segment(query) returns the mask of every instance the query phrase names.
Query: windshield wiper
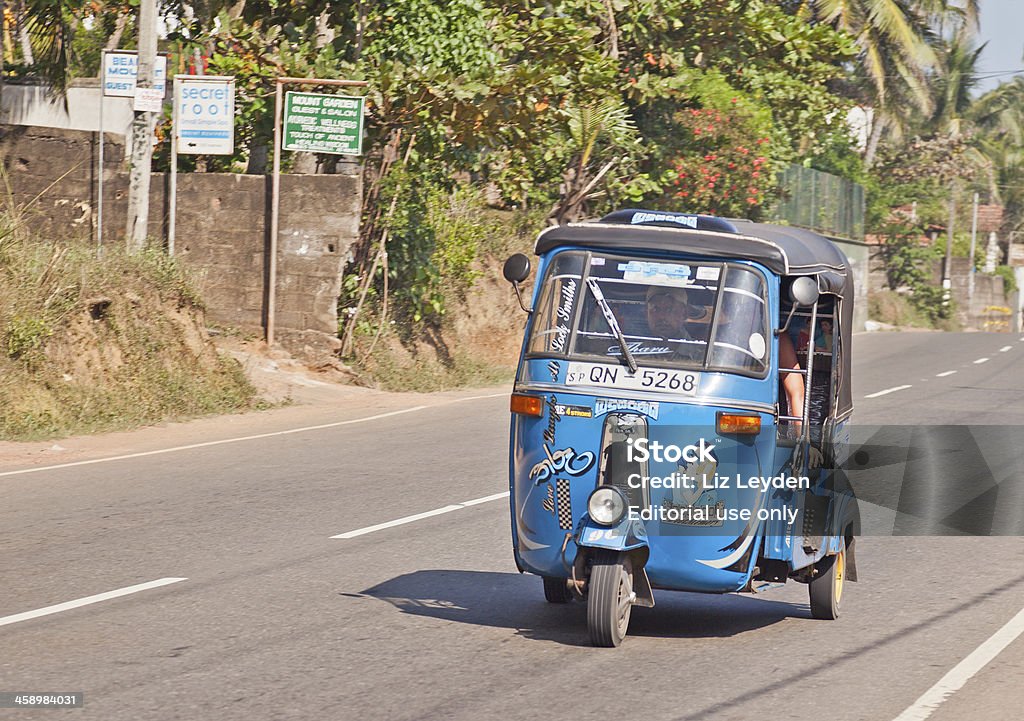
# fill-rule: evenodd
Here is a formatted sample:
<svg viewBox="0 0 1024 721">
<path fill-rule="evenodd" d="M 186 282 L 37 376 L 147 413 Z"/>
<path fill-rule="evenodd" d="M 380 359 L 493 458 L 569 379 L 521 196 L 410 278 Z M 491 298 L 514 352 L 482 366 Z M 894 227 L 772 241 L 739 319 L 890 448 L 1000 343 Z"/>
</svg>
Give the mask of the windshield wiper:
<svg viewBox="0 0 1024 721">
<path fill-rule="evenodd" d="M 587 279 L 587 283 L 598 304 L 609 327 L 615 335 L 619 342 L 620 353 L 630 369 L 631 373 L 635 374 L 638 369 L 636 362 L 627 346 L 626 340 L 611 309 L 598 285 L 597 281 L 592 277 Z"/>
</svg>

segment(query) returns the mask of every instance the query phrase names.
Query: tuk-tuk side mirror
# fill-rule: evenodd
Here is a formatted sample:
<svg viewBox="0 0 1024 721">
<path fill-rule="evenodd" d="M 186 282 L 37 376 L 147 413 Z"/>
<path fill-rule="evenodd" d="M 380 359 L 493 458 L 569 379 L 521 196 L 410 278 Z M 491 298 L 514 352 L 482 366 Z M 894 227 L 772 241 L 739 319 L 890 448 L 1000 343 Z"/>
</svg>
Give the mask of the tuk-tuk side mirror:
<svg viewBox="0 0 1024 721">
<path fill-rule="evenodd" d="M 504 278 L 511 283 L 515 284 L 524 281 L 529 276 L 531 265 L 529 258 L 525 254 L 517 253 L 508 258 L 504 264 L 503 271 Z"/>
<path fill-rule="evenodd" d="M 796 305 L 805 306 L 811 306 L 818 300 L 819 292 L 817 281 L 809 276 L 802 276 L 795 279 L 791 284 L 789 293 L 791 301 Z"/>
<path fill-rule="evenodd" d="M 528 313 L 532 312 L 524 304 L 519 286 L 520 283 L 529 277 L 531 266 L 530 260 L 525 254 L 517 253 L 509 257 L 504 264 L 503 269 L 503 275 L 506 280 L 511 283 L 514 289 L 519 303 L 524 312 Z"/>
<path fill-rule="evenodd" d="M 789 296 L 791 303 L 790 311 L 783 326 L 775 331 L 775 335 L 779 336 L 788 331 L 793 316 L 798 306 L 810 306 L 815 304 L 819 298 L 820 293 L 817 280 L 809 276 L 801 276 L 792 281 L 789 288 Z"/>
</svg>

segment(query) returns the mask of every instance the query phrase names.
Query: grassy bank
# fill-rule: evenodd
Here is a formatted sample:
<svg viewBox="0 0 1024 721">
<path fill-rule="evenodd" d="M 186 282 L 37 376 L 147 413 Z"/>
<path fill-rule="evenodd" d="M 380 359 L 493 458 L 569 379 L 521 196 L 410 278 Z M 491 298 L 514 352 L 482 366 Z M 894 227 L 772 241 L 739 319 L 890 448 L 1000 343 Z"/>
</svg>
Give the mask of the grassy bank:
<svg viewBox="0 0 1024 721">
<path fill-rule="evenodd" d="M 109 246 L 99 258 L 95 245 L 84 240 L 47 238 L 33 231 L 31 219 L 21 212 L 0 212 L 0 440 L 28 440 L 121 429 L 168 420 L 235 411 L 252 407 L 256 393 L 235 361 L 221 357 L 210 344 L 203 322 L 203 307 L 185 272 L 161 251 L 153 250 L 131 255 Z"/>
</svg>

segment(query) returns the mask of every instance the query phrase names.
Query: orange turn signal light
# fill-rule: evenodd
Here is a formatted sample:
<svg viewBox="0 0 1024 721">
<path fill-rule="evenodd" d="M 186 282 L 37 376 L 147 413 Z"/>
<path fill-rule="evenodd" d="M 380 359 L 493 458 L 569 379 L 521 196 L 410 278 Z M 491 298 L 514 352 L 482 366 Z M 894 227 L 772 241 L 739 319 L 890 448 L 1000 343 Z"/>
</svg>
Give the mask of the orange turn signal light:
<svg viewBox="0 0 1024 721">
<path fill-rule="evenodd" d="M 720 411 L 717 413 L 716 426 L 717 432 L 721 434 L 746 434 L 755 435 L 759 433 L 761 429 L 761 418 L 759 414 L 743 414 L 729 413 Z"/>
<path fill-rule="evenodd" d="M 522 394 L 511 394 L 510 409 L 512 413 L 539 417 L 543 415 L 544 402 L 542 397 Z"/>
</svg>

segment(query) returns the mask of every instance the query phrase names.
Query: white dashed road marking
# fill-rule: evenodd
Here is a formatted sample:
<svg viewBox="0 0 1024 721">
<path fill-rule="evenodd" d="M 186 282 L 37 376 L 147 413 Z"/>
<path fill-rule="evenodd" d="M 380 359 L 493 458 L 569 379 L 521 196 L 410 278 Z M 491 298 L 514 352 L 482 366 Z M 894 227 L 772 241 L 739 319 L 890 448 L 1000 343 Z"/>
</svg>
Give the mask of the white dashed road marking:
<svg viewBox="0 0 1024 721">
<path fill-rule="evenodd" d="M 869 394 L 863 397 L 869 399 L 878 397 L 902 390 L 907 389 L 912 387 L 912 385 L 902 385 L 899 386 L 883 390 L 875 393 Z"/>
<path fill-rule="evenodd" d="M 951 375 L 957 373 L 956 369 L 940 373 L 935 377 L 946 377 Z"/>
<path fill-rule="evenodd" d="M 989 361 L 989 358 L 985 357 L 977 359 L 972 363 L 977 364 L 981 364 L 986 362 Z"/>
<path fill-rule="evenodd" d="M 334 539 L 347 539 L 409 523 L 491 501 L 509 497 L 509 491 L 479 498 L 408 516 L 391 521 L 350 531 L 330 537 Z"/>
<path fill-rule="evenodd" d="M 80 607 L 123 596 L 187 580 L 186 578 L 164 578 L 153 581 L 119 589 L 35 610 L 0 618 L 0 626 L 20 622 Z"/>
<path fill-rule="evenodd" d="M 924 721 L 950 696 L 961 688 L 972 677 L 1024 632 L 1024 608 L 1006 624 L 952 669 L 902 713 L 894 721 Z"/>
</svg>

